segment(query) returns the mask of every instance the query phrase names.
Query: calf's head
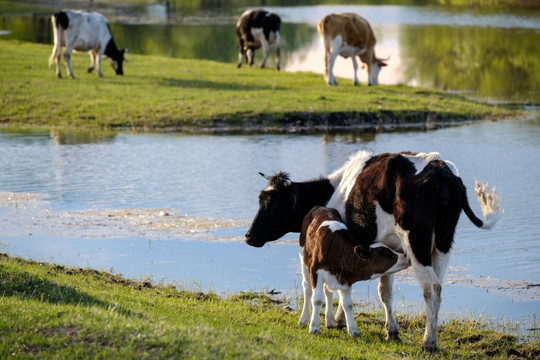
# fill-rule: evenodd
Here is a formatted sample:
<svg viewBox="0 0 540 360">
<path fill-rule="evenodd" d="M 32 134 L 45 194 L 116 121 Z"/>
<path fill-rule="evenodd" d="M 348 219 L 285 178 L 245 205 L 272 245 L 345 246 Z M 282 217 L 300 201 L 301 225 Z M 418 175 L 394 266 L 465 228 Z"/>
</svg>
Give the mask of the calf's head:
<svg viewBox="0 0 540 360">
<path fill-rule="evenodd" d="M 404 269 L 410 266 L 410 261 L 406 254 L 396 252 L 385 245 L 380 243 L 370 245 L 369 249 L 363 246 L 355 246 L 354 251 L 358 257 L 364 260 L 367 260 L 366 264 L 367 270 L 371 275 L 370 279 L 374 279 L 386 274 L 391 274 Z"/>
<path fill-rule="evenodd" d="M 289 232 L 299 232 L 302 220 L 302 215 L 298 209 L 296 185 L 290 180 L 288 174 L 280 172 L 270 177 L 266 177 L 263 173 L 259 173 L 263 176 L 268 179 L 268 185 L 260 192 L 259 199 L 259 208 L 255 216 L 249 229 L 245 235 L 245 242 L 249 245 L 256 247 L 262 247 L 265 243 L 278 239 Z"/>
</svg>

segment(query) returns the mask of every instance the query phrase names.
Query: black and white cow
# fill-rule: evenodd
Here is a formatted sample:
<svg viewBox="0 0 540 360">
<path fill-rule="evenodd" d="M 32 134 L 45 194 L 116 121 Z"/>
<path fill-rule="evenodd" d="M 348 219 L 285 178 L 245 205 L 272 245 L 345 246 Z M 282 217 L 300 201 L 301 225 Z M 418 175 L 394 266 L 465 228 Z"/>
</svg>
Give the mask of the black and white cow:
<svg viewBox="0 0 540 360">
<path fill-rule="evenodd" d="M 236 34 L 239 40 L 239 57 L 237 67 L 241 67 L 245 53 L 246 57 L 246 62 L 252 67 L 254 60 L 254 50 L 262 47 L 263 55 L 263 60 L 260 67 L 265 67 L 270 51 L 270 45 L 274 44 L 276 52 L 276 66 L 279 71 L 280 67 L 280 30 L 281 20 L 279 16 L 263 10 L 246 10 L 240 17 L 236 25 Z"/>
<path fill-rule="evenodd" d="M 316 204 L 337 209 L 353 236 L 369 243 L 382 243 L 397 251 L 405 251 L 411 260 L 412 267 L 423 291 L 426 315 L 426 327 L 422 346 L 430 350 L 437 349 L 437 327 L 441 296 L 441 283 L 447 267 L 455 230 L 461 211 L 479 228 L 489 229 L 497 222 L 502 214 L 499 196 L 484 185 L 476 184 L 475 190 L 482 207 L 484 222 L 475 216 L 468 202 L 465 187 L 454 164 L 441 160 L 438 153 L 389 153 L 374 155 L 366 151 L 361 151 L 351 157 L 344 166 L 327 177 L 303 182 L 292 182 L 286 173 L 279 173 L 269 178 L 268 185 L 259 195 L 259 209 L 245 237 L 246 244 L 260 248 L 267 242 L 275 240 L 289 232 L 300 232 L 303 218 Z M 393 274 L 380 277 L 379 294 L 384 306 L 386 315 L 386 334 L 388 340 L 399 340 L 399 330 L 392 310 L 392 296 Z"/>
<path fill-rule="evenodd" d="M 91 62 L 87 72 L 92 72 L 97 64 L 97 72 L 98 76 L 102 77 L 101 66 L 101 59 L 103 55 L 109 57 L 112 65 L 117 75 L 123 75 L 123 65 L 125 49 L 119 50 L 115 43 L 106 19 L 102 14 L 95 12 L 72 10 L 63 10 L 63 11 L 53 14 L 51 18 L 54 36 L 54 45 L 52 53 L 49 60 L 49 67 L 54 61 L 56 64 L 56 75 L 61 79 L 60 60 L 62 47 L 65 47 L 64 57 L 66 62 L 66 66 L 70 77 L 75 78 L 71 66 L 71 55 L 73 50 L 80 51 L 89 51 Z"/>
</svg>

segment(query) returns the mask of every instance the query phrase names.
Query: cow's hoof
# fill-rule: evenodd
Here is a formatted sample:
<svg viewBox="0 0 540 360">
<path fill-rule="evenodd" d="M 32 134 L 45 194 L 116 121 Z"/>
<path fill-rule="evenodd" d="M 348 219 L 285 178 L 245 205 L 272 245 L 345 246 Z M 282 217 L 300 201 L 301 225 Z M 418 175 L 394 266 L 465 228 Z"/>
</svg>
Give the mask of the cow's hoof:
<svg viewBox="0 0 540 360">
<path fill-rule="evenodd" d="M 354 338 L 356 338 L 360 336 L 360 333 L 356 331 L 357 332 L 350 333 L 350 336 Z"/>
<path fill-rule="evenodd" d="M 319 334 L 319 329 L 310 329 L 310 333 L 313 334 Z"/>
<path fill-rule="evenodd" d="M 437 351 L 438 350 L 437 343 L 435 342 L 423 342 L 422 346 L 425 350 L 430 352 L 432 353 Z"/>
<path fill-rule="evenodd" d="M 387 332 L 386 339 L 388 341 L 394 341 L 401 342 L 401 339 L 399 335 L 399 332 L 389 332 L 388 334 Z"/>
<path fill-rule="evenodd" d="M 88 73 L 91 73 L 94 69 L 95 68 L 89 67 L 87 70 Z"/>
</svg>

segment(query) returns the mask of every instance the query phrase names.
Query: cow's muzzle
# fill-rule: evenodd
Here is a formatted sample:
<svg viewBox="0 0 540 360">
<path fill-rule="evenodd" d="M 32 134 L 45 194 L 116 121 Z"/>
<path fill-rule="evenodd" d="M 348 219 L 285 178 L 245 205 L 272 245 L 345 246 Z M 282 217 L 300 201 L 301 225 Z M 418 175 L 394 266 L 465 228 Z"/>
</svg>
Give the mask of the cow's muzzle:
<svg viewBox="0 0 540 360">
<path fill-rule="evenodd" d="M 249 233 L 245 235 L 245 239 L 244 239 L 246 243 L 247 244 L 254 247 L 261 247 L 265 244 L 263 243 L 258 243 L 256 242 L 254 237 L 252 237 Z"/>
</svg>

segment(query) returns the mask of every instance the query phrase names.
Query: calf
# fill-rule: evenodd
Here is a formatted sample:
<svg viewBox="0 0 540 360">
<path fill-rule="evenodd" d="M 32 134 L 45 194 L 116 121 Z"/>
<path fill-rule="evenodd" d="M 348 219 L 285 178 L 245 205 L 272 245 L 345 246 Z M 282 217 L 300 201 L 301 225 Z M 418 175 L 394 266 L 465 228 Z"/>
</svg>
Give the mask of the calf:
<svg viewBox="0 0 540 360">
<path fill-rule="evenodd" d="M 60 62 L 61 50 L 65 46 L 64 56 L 68 73 L 71 78 L 75 78 L 71 66 L 71 55 L 73 51 L 89 51 L 91 62 L 87 72 L 92 72 L 97 62 L 97 72 L 98 76 L 102 77 L 101 66 L 101 59 L 103 55 L 108 56 L 117 75 L 123 75 L 123 71 L 122 64 L 124 60 L 125 49 L 119 50 L 115 43 L 106 18 L 100 13 L 94 12 L 71 10 L 63 10 L 63 11 L 53 14 L 51 18 L 54 37 L 54 45 L 52 53 L 49 60 L 49 67 L 54 61 L 56 64 L 56 73 L 57 77 L 61 78 Z"/>
<path fill-rule="evenodd" d="M 374 47 L 376 42 L 374 34 L 367 20 L 356 14 L 352 13 L 345 13 L 341 14 L 329 14 L 319 21 L 317 28 L 322 41 L 325 54 L 325 79 L 328 85 L 338 85 L 333 73 L 334 62 L 339 54 L 345 58 L 351 57 L 354 71 L 354 85 L 358 85 L 357 70 L 358 66 L 355 57 L 358 56 L 363 63 L 367 64 L 368 72 L 368 85 L 378 85 L 378 75 L 381 68 L 387 65 L 385 61 L 389 59 L 378 59 L 375 55 Z"/>
<path fill-rule="evenodd" d="M 279 16 L 263 10 L 246 10 L 240 17 L 236 25 L 236 34 L 239 40 L 239 57 L 237 67 L 241 67 L 243 60 L 244 54 L 246 54 L 246 62 L 252 67 L 254 60 L 254 50 L 262 47 L 263 55 L 263 60 L 260 67 L 265 67 L 267 59 L 269 55 L 270 45 L 274 43 L 276 54 L 276 67 L 280 71 L 280 28 L 281 20 Z"/>
<path fill-rule="evenodd" d="M 396 253 L 386 246 L 379 243 L 367 246 L 352 237 L 337 210 L 323 207 L 316 206 L 304 217 L 300 237 L 300 257 L 302 265 L 304 296 L 304 304 L 299 324 L 306 324 L 309 316 L 309 305 L 311 300 L 313 308 L 309 330 L 313 333 L 317 333 L 319 329 L 319 311 L 323 301 L 323 291 L 326 298 L 326 310 L 325 315 L 327 327 L 336 327 L 332 304 L 333 291 L 337 290 L 339 294 L 340 307 L 344 309 L 347 327 L 349 334 L 355 337 L 360 335 L 354 321 L 351 288 L 352 284 L 358 281 L 374 279 L 384 274 L 391 274 L 408 267 L 410 263 L 406 255 L 402 253 Z"/>
</svg>

